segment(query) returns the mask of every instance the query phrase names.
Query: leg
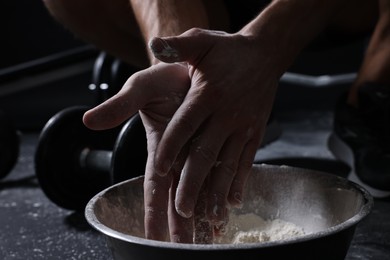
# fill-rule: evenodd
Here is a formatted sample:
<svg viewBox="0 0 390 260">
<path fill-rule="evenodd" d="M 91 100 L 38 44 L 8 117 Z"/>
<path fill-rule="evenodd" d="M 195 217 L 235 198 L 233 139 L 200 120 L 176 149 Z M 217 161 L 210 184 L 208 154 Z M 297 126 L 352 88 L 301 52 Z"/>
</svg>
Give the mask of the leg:
<svg viewBox="0 0 390 260">
<path fill-rule="evenodd" d="M 389 159 L 390 153 L 390 71 L 390 2 L 386 0 L 379 0 L 379 18 L 371 38 L 356 80 L 348 92 L 340 100 L 336 106 L 334 118 L 333 132 L 329 140 L 329 147 L 335 157 L 343 161 L 352 168 L 348 178 L 366 188 L 375 198 L 383 198 L 390 197 L 390 163 Z"/>
<path fill-rule="evenodd" d="M 366 83 L 377 83 L 386 85 L 390 87 L 390 1 L 386 0 L 379 0 L 380 16 L 366 51 L 365 56 L 356 80 L 350 90 L 348 98 L 348 103 L 354 106 L 358 106 L 358 89 Z"/>
<path fill-rule="evenodd" d="M 90 43 L 112 55 L 128 63 L 137 67 L 144 68 L 150 65 L 145 48 L 146 48 L 136 21 L 130 4 L 128 0 L 117 0 L 113 1 L 97 0 L 43 0 L 46 7 L 53 16 L 68 29 L 83 40 Z M 226 10 L 222 0 L 216 1 L 204 1 L 205 6 L 211 29 L 225 30 L 228 26 L 228 18 Z"/>
<path fill-rule="evenodd" d="M 45 5 L 51 14 L 61 23 L 78 37 L 87 42 L 93 44 L 98 48 L 106 51 L 112 55 L 117 57 L 133 65 L 144 67 L 148 65 L 148 61 L 146 58 L 146 54 L 144 45 L 129 4 L 126 0 L 107 1 L 101 0 L 81 0 L 44 0 Z"/>
</svg>

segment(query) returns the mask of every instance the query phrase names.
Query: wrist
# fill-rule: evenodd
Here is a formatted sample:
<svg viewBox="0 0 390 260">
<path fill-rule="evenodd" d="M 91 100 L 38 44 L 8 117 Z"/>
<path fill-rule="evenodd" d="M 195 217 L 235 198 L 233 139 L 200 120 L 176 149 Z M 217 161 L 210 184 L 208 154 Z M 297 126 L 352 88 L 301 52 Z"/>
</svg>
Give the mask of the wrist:
<svg viewBox="0 0 390 260">
<path fill-rule="evenodd" d="M 137 21 L 140 27 L 143 38 L 146 45 L 153 37 L 176 36 L 194 27 L 208 29 L 209 23 L 205 8 L 202 0 L 182 0 L 178 1 L 172 0 L 130 0 Z M 151 64 L 156 64 L 159 62 L 152 54 L 148 47 L 147 50 Z"/>
<path fill-rule="evenodd" d="M 350 0 L 274 0 L 271 4 L 264 9 L 255 19 L 239 31 L 240 34 L 257 43 L 260 48 L 264 48 L 275 61 L 281 71 L 285 71 L 304 48 L 320 33 L 325 29 L 332 20 L 333 16 Z"/>
</svg>

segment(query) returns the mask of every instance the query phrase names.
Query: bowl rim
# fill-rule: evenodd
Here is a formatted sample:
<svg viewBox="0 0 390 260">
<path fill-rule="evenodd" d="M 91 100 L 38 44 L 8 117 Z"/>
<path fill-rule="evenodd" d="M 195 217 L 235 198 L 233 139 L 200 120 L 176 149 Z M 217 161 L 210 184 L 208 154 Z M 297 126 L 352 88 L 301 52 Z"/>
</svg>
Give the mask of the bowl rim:
<svg viewBox="0 0 390 260">
<path fill-rule="evenodd" d="M 105 193 L 128 182 L 144 178 L 144 175 L 138 176 L 118 183 L 110 186 L 101 191 L 91 198 L 85 208 L 84 214 L 87 221 L 94 229 L 111 238 L 117 239 L 127 243 L 131 243 L 151 247 L 155 247 L 168 249 L 203 250 L 227 250 L 248 249 L 272 247 L 289 245 L 326 237 L 333 235 L 341 231 L 347 230 L 356 226 L 361 221 L 371 212 L 374 202 L 373 196 L 362 186 L 345 178 L 329 173 L 316 170 L 306 169 L 302 168 L 302 170 L 308 170 L 325 175 L 331 175 L 344 181 L 354 189 L 360 193 L 364 202 L 360 210 L 352 217 L 336 225 L 321 231 L 283 240 L 263 242 L 259 243 L 241 243 L 235 244 L 231 243 L 217 244 L 201 244 L 179 243 L 164 241 L 160 241 L 148 239 L 119 232 L 105 225 L 99 221 L 94 212 L 94 206 L 99 198 L 103 197 Z M 297 169 L 298 167 L 286 166 L 288 167 Z"/>
</svg>

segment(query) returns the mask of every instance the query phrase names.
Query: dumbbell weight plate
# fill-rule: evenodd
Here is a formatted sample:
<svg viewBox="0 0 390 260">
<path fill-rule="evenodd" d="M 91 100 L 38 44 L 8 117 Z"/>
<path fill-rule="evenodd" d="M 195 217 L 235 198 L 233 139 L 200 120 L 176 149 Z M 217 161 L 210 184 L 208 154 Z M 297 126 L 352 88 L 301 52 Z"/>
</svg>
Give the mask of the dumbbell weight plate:
<svg viewBox="0 0 390 260">
<path fill-rule="evenodd" d="M 93 150 L 103 150 L 112 151 L 117 137 L 122 126 L 110 130 L 100 131 L 94 131 L 85 127 L 82 121 L 82 117 L 84 113 L 88 108 L 83 106 L 76 106 L 61 111 L 52 117 L 44 127 L 40 135 L 35 157 L 35 162 L 36 174 L 41 187 L 48 198 L 59 206 L 63 208 L 79 211 L 83 211 L 87 203 L 94 195 L 110 185 L 110 181 L 109 166 L 106 172 L 98 171 L 88 170 L 80 165 L 80 153 L 86 148 Z"/>
<path fill-rule="evenodd" d="M 95 87 L 93 91 L 96 93 L 97 101 L 98 105 L 110 97 L 107 93 L 108 89 L 102 89 L 102 84 L 106 84 L 108 88 L 111 80 L 111 67 L 114 60 L 114 58 L 104 52 L 101 52 L 97 58 L 94 65 L 92 77 L 92 83 Z"/>
<path fill-rule="evenodd" d="M 117 139 L 112 157 L 111 171 L 111 181 L 115 184 L 128 179 L 142 175 L 144 175 L 147 156 L 147 145 L 145 129 L 138 113 L 130 119 L 127 122 L 123 127 Z"/>
<path fill-rule="evenodd" d="M 119 59 L 115 59 L 112 63 L 111 68 L 111 77 L 110 86 L 108 90 L 108 93 L 109 97 L 110 97 L 116 94 L 123 86 L 130 76 L 140 70 L 140 68 L 135 67 Z"/>
<path fill-rule="evenodd" d="M 6 176 L 12 169 L 16 163 L 19 155 L 20 138 L 19 134 L 12 121 L 3 111 L 0 111 L 0 179 Z"/>
</svg>

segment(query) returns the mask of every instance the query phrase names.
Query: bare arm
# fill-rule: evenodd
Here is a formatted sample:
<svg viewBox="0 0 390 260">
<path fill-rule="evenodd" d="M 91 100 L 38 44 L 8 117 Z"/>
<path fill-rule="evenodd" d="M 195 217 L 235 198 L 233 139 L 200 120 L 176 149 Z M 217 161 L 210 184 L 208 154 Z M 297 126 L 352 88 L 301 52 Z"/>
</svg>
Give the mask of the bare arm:
<svg viewBox="0 0 390 260">
<path fill-rule="evenodd" d="M 336 19 L 350 10 L 349 6 L 354 5 L 353 1 L 345 0 L 274 0 L 261 14 L 241 30 L 237 33 L 258 41 L 259 46 L 266 44 L 265 48 L 269 48 L 272 57 L 276 62 L 276 66 L 280 74 L 284 72 L 303 48 Z M 259 47 L 259 52 L 263 51 Z M 347 4 L 351 1 L 351 5 Z"/>
<path fill-rule="evenodd" d="M 194 27 L 205 28 L 205 29 L 209 28 L 209 23 L 206 11 L 202 1 L 200 0 L 130 0 L 134 13 L 136 19 L 139 25 L 141 32 L 146 44 L 152 37 L 161 36 L 173 36 L 178 35 L 189 29 Z M 152 64 L 159 62 L 150 52 L 148 48 L 148 53 Z"/>
<path fill-rule="evenodd" d="M 344 11 L 349 0 L 275 0 L 256 18 L 236 34 L 224 34 L 211 31 L 191 30 L 178 37 L 168 37 L 161 39 L 152 40 L 152 47 L 156 56 L 167 62 L 186 62 L 190 63 L 192 85 L 182 104 L 173 116 L 160 141 L 156 154 L 156 171 L 162 175 L 167 172 L 177 156 L 192 138 L 197 142 L 189 153 L 177 191 L 176 208 L 183 216 L 191 216 L 203 181 L 211 174 L 212 178 L 209 188 L 210 200 L 209 217 L 217 223 L 223 220 L 223 210 L 226 206 L 226 195 L 231 204 L 239 203 L 253 159 L 264 132 L 267 119 L 273 105 L 274 97 L 280 76 L 285 72 L 302 49 L 331 23 L 335 17 Z M 168 57 L 159 54 L 164 51 L 164 44 L 176 51 L 176 55 Z M 201 153 L 198 148 L 205 148 L 205 152 Z M 220 213 L 214 209 L 222 209 Z M 226 169 L 225 174 L 220 169 Z"/>
</svg>

